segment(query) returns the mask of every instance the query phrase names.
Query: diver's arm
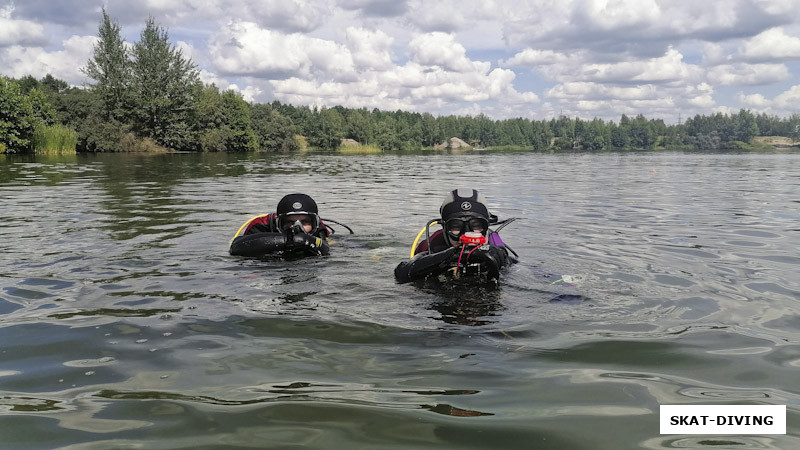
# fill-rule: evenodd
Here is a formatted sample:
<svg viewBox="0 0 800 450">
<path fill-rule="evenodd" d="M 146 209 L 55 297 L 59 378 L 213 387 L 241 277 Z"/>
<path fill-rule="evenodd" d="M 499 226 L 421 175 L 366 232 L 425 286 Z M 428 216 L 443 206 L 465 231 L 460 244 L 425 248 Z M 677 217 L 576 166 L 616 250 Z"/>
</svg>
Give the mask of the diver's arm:
<svg viewBox="0 0 800 450">
<path fill-rule="evenodd" d="M 313 236 L 313 235 L 305 233 L 294 233 L 291 243 L 287 243 L 287 247 L 294 249 L 300 249 L 312 255 L 327 256 L 330 252 L 330 248 L 328 243 L 325 239 Z"/>
<path fill-rule="evenodd" d="M 400 283 L 405 283 L 431 275 L 445 270 L 453 259 L 458 254 L 459 248 L 452 247 L 441 252 L 430 254 L 419 254 L 407 262 L 402 262 L 396 267 L 394 272 L 396 280 Z"/>
<path fill-rule="evenodd" d="M 286 247 L 286 238 L 283 233 L 267 232 L 259 232 L 236 237 L 232 242 L 229 251 L 230 254 L 236 256 L 259 256 L 284 250 Z"/>
</svg>

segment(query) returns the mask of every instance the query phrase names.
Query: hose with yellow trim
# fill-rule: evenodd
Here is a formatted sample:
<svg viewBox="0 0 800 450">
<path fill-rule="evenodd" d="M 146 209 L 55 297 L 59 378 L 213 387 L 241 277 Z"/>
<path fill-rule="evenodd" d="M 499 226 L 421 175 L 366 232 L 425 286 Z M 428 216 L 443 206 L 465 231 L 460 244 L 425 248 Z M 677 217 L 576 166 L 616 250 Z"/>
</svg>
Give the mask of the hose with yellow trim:
<svg viewBox="0 0 800 450">
<path fill-rule="evenodd" d="M 428 222 L 424 228 L 419 232 L 411 247 L 410 257 L 412 258 L 414 257 L 416 248 L 421 236 L 429 230 L 430 226 L 439 224 L 438 220 L 435 220 Z"/>
</svg>

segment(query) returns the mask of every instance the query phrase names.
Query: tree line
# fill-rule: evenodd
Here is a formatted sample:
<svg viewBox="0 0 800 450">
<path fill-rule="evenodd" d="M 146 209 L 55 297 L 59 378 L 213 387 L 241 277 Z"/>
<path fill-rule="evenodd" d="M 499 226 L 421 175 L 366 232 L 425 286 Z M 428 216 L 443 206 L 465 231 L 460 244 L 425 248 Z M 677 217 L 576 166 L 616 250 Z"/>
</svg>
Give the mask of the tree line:
<svg viewBox="0 0 800 450">
<path fill-rule="evenodd" d="M 19 153 L 53 145 L 54 140 L 70 142 L 75 152 L 141 151 L 167 149 L 183 151 L 292 151 L 305 147 L 329 150 L 338 148 L 344 138 L 387 151 L 431 148 L 455 136 L 475 147 L 545 150 L 589 150 L 673 148 L 690 149 L 726 149 L 747 148 L 755 136 L 781 136 L 800 141 L 800 113 L 784 118 L 742 110 L 735 114 L 697 115 L 680 124 L 668 125 L 661 119 L 622 115 L 619 121 L 587 120 L 562 116 L 548 120 L 535 120 L 520 118 L 494 120 L 486 116 L 437 116 L 427 113 L 358 108 L 293 106 L 276 101 L 269 103 L 248 103 L 236 92 L 202 84 L 195 63 L 169 42 L 168 31 L 149 18 L 136 43 L 129 45 L 122 39 L 120 27 L 104 10 L 92 56 L 82 70 L 94 83 L 85 87 L 72 87 L 50 75 L 38 80 L 31 76 L 15 79 L 0 77 L 0 152 Z"/>
</svg>

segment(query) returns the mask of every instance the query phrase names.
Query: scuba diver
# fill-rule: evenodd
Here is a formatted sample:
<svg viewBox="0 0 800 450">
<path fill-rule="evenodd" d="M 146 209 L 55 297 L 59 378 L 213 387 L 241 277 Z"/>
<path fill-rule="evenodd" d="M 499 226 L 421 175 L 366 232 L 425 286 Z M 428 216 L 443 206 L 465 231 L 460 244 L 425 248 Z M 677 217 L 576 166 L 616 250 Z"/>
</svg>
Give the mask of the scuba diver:
<svg viewBox="0 0 800 450">
<path fill-rule="evenodd" d="M 517 261 L 509 255 L 509 251 L 516 255 L 501 239 L 498 231 L 516 219 L 512 218 L 502 221 L 490 213 L 482 194 L 473 189 L 459 189 L 449 192 L 440 208 L 440 218 L 429 221 L 420 233 L 412 246 L 411 259 L 398 265 L 394 272 L 396 280 L 401 283 L 424 279 L 433 276 L 455 279 L 465 278 L 497 282 L 501 268 Z M 441 224 L 442 228 L 430 236 L 430 225 Z M 497 230 L 490 230 L 489 225 L 501 225 Z M 418 242 L 424 232 L 426 236 L 425 240 Z"/>
<path fill-rule="evenodd" d="M 241 226 L 231 242 L 229 253 L 236 256 L 262 256 L 275 253 L 298 255 L 311 255 L 324 256 L 329 254 L 330 250 L 328 239 L 335 231 L 319 217 L 317 204 L 310 196 L 301 193 L 287 194 L 279 201 L 276 212 L 253 217 Z M 353 233 L 349 227 L 329 219 L 324 220 L 341 225 Z"/>
</svg>

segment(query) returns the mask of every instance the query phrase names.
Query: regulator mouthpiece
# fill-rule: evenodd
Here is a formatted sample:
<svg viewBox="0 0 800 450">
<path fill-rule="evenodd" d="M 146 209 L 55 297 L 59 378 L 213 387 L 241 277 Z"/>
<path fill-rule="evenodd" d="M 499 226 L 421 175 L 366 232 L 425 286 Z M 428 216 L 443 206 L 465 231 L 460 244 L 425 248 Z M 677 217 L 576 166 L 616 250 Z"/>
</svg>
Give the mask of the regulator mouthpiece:
<svg viewBox="0 0 800 450">
<path fill-rule="evenodd" d="M 468 245 L 482 245 L 486 243 L 486 237 L 481 234 L 482 233 L 476 232 L 467 232 L 460 236 L 460 243 Z"/>
<path fill-rule="evenodd" d="M 291 227 L 291 230 L 295 233 L 301 233 L 305 232 L 305 230 L 301 221 L 297 220 Z"/>
</svg>

